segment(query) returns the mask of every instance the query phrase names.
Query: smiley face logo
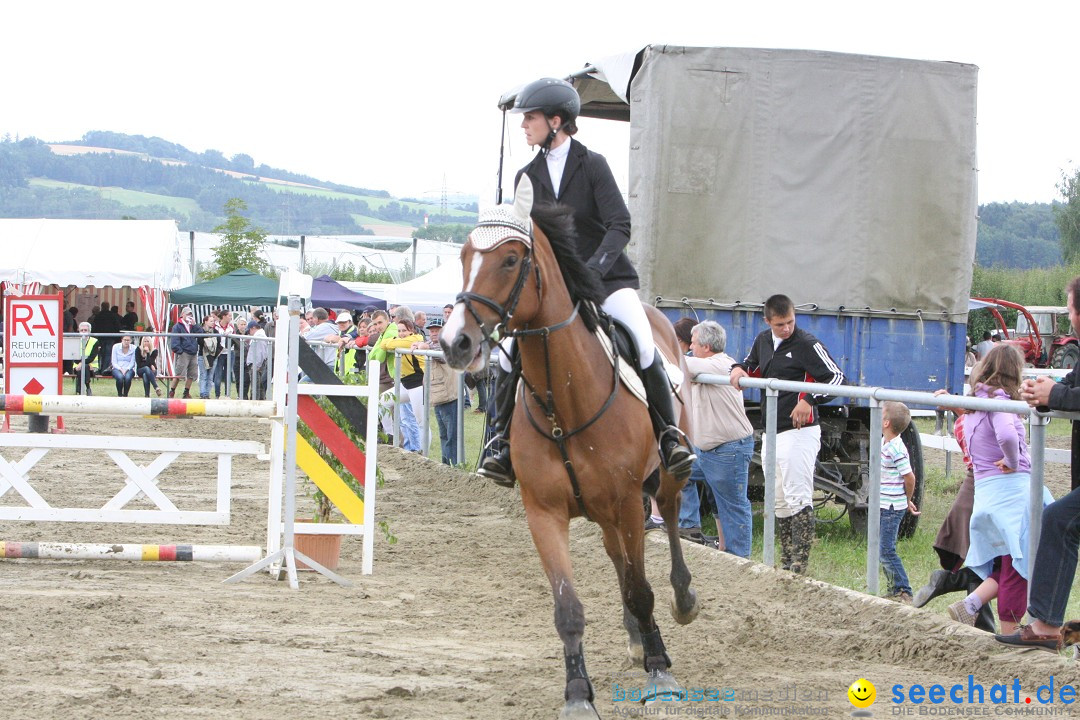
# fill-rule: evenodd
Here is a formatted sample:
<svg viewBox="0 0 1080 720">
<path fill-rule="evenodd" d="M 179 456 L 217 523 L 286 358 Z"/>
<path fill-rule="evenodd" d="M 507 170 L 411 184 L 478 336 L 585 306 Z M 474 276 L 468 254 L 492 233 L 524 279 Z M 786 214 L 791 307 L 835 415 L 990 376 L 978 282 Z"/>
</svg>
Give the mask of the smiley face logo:
<svg viewBox="0 0 1080 720">
<path fill-rule="evenodd" d="M 859 678 L 848 687 L 848 696 L 849 700 L 853 706 L 860 709 L 864 709 L 873 704 L 876 698 L 876 690 L 875 686 L 864 678 Z"/>
</svg>

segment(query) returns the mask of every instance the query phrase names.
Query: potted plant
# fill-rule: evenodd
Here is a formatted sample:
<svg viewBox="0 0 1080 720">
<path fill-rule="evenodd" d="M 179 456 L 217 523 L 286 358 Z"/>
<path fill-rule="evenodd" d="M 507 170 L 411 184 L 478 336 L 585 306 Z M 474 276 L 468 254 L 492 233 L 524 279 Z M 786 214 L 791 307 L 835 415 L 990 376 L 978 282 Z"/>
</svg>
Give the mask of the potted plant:
<svg viewBox="0 0 1080 720">
<path fill-rule="evenodd" d="M 296 549 L 331 570 L 338 568 L 342 534 L 296 534 L 293 541 Z M 346 484 L 352 492 L 362 499 L 364 495 L 363 479 L 355 477 L 338 458 L 332 454 L 318 436 L 302 422 L 298 427 L 298 431 Z M 314 508 L 310 517 L 297 518 L 297 522 L 333 523 L 343 521 L 341 514 L 325 494 L 314 483 L 308 480 L 309 495 L 314 502 Z M 364 449 L 364 439 L 355 432 L 344 418 L 326 398 L 320 397 L 315 400 L 357 447 Z M 380 527 L 391 544 L 397 541 L 391 534 L 385 522 L 380 522 Z M 382 483 L 381 471 L 376 467 L 376 481 Z M 298 569 L 308 569 L 304 563 L 298 562 Z"/>
</svg>

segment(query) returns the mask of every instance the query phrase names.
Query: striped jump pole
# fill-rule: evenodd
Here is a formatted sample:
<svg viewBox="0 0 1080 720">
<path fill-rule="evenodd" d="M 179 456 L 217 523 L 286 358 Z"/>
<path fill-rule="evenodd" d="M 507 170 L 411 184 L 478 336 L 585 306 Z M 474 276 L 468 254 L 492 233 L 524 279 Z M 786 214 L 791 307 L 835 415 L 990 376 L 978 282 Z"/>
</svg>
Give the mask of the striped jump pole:
<svg viewBox="0 0 1080 720">
<path fill-rule="evenodd" d="M 261 548 L 252 546 L 194 545 L 112 544 L 31 542 L 25 543 L 0 541 L 0 559 L 51 559 L 90 560 L 111 559 L 135 561 L 210 562 L 255 562 L 263 556 Z"/>
<path fill-rule="evenodd" d="M 276 404 L 272 401 L 245 401 L 230 399 L 221 400 L 79 396 L 52 396 L 8 394 L 0 396 L 0 412 L 17 414 L 36 413 L 49 415 L 58 414 L 130 415 L 139 416 L 192 416 L 246 418 L 267 418 L 275 416 Z"/>
</svg>

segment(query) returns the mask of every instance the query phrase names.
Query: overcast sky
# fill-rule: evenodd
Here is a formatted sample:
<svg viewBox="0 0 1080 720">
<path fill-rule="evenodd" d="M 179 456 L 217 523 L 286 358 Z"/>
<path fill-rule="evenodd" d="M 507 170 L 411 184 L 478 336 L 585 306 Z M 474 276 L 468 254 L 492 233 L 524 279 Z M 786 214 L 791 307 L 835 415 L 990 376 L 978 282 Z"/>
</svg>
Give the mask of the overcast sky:
<svg viewBox="0 0 1080 720">
<path fill-rule="evenodd" d="M 614 2 L 344 2 L 296 1 L 72 2 L 17 0 L 0 9 L 0 132 L 52 141 L 75 140 L 91 129 L 157 136 L 199 152 L 209 148 L 335 182 L 389 191 L 396 196 L 437 198 L 441 188 L 478 195 L 484 205 L 494 196 L 501 118 L 495 102 L 503 91 L 541 76 L 566 74 L 596 59 L 653 44 L 809 49 L 970 63 L 978 66 L 979 201 L 1049 202 L 1062 172 L 1080 161 L 1080 98 L 1075 81 L 1080 2 L 1005 3 L 936 1 L 788 2 L 667 1 L 645 4 Z M 586 120 L 578 138 L 607 156 L 625 189 L 627 131 L 621 124 Z M 508 175 L 531 158 L 515 122 L 507 157 Z"/>
</svg>

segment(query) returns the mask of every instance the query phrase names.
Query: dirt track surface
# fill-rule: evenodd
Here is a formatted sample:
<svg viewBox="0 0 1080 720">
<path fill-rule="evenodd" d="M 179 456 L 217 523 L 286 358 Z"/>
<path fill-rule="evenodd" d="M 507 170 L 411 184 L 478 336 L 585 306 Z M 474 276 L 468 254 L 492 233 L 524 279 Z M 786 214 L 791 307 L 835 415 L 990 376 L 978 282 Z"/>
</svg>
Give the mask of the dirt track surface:
<svg viewBox="0 0 1080 720">
<path fill-rule="evenodd" d="M 399 541 L 392 545 L 377 537 L 374 576 L 360 575 L 360 540 L 346 538 L 340 572 L 356 582 L 346 590 L 306 572 L 297 593 L 263 573 L 234 586 L 220 584 L 238 565 L 83 561 L 0 560 L 0 603 L 4 609 L 4 662 L 0 664 L 0 716 L 7 718 L 556 718 L 562 705 L 563 652 L 553 626 L 551 594 L 532 545 L 518 493 L 394 450 L 380 448 L 386 482 L 379 492 L 377 511 Z M 937 615 L 819 584 L 696 546 L 685 547 L 703 610 L 692 626 L 677 626 L 668 614 L 667 544 L 651 540 L 646 547 L 660 625 L 678 678 L 686 687 L 731 689 L 733 702 L 701 702 L 661 708 L 670 717 L 749 716 L 763 709 L 799 708 L 799 714 L 841 718 L 853 711 L 845 692 L 861 676 L 877 685 L 876 716 L 889 716 L 892 685 L 966 684 L 969 673 L 986 688 L 1020 678 L 1022 701 L 1055 674 L 1057 684 L 1080 685 L 1080 675 L 1072 659 L 1031 651 L 1007 652 L 987 636 Z M 578 591 L 587 609 L 586 657 L 603 719 L 641 712 L 634 702 L 613 702 L 614 688 L 641 687 L 645 675 L 628 664 L 613 571 L 594 525 L 575 520 L 571 533 Z M 228 528 L 2 523 L 3 541 L 265 543 L 267 464 L 251 458 L 235 459 L 233 522 Z M 34 485 L 56 506 L 79 496 L 101 504 L 121 487 L 119 473 L 104 454 L 79 457 L 68 451 L 42 460 L 48 478 Z M 229 421 L 69 420 L 69 431 L 261 440 L 267 426 Z M 180 469 L 163 476 L 161 488 L 193 509 L 212 508 L 213 461 L 203 456 L 184 458 Z M 15 504 L 10 491 L 0 504 Z"/>
</svg>

